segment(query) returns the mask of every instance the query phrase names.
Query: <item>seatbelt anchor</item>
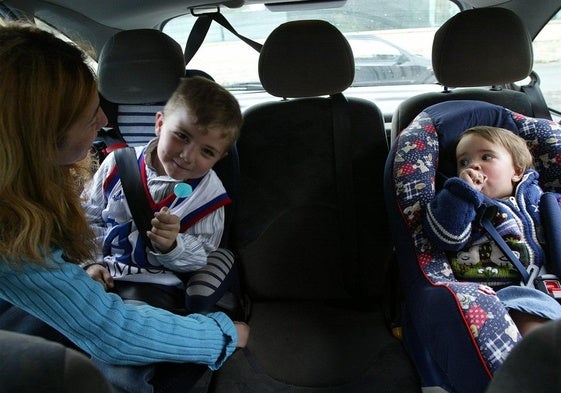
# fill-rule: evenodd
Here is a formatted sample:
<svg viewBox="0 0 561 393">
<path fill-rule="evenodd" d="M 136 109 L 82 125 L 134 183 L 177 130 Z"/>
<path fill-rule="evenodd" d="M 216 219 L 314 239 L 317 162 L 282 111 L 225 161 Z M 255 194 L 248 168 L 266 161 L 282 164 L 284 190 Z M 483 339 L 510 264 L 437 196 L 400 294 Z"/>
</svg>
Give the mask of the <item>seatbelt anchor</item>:
<svg viewBox="0 0 561 393">
<path fill-rule="evenodd" d="M 529 287 L 534 286 L 535 289 L 536 287 L 536 278 L 541 277 L 539 273 L 543 271 L 539 267 L 534 264 L 532 264 L 527 268 L 528 276 L 528 280 L 525 284 L 523 278 L 520 283 L 520 286 L 527 286 Z M 545 277 L 545 274 L 541 275 Z"/>
<path fill-rule="evenodd" d="M 537 277 L 534 281 L 536 290 L 538 289 L 554 298 L 555 299 L 561 302 L 561 283 L 559 279 L 556 275 L 550 274 L 544 274 Z"/>
</svg>

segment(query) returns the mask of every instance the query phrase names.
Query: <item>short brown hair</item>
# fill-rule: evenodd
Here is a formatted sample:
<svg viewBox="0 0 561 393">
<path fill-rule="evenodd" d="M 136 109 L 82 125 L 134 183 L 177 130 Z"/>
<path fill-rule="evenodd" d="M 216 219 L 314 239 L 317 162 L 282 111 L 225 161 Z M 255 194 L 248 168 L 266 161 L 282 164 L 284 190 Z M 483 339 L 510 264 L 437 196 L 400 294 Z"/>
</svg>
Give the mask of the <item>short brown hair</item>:
<svg viewBox="0 0 561 393">
<path fill-rule="evenodd" d="M 238 138 L 243 119 L 238 101 L 229 91 L 217 83 L 207 78 L 199 76 L 182 78 L 178 86 L 164 107 L 164 113 L 181 108 L 188 108 L 196 118 L 196 124 L 208 130 L 210 128 L 216 128 L 220 129 L 222 133 L 222 137 L 228 139 L 228 146 L 232 146 Z"/>
</svg>

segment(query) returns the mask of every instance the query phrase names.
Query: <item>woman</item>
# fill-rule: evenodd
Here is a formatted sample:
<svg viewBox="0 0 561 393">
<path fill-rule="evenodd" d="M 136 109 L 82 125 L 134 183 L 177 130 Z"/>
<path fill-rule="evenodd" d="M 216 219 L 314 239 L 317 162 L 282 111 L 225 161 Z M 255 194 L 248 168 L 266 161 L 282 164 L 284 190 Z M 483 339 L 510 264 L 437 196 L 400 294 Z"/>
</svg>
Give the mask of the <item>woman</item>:
<svg viewBox="0 0 561 393">
<path fill-rule="evenodd" d="M 20 23 L 4 23 L 0 28 L 0 135 L 0 252 L 0 297 L 52 326 L 88 354 L 105 362 L 117 365 L 138 365 L 161 362 L 206 364 L 210 369 L 218 369 L 235 349 L 246 345 L 250 328 L 242 322 L 232 322 L 224 313 L 194 314 L 184 317 L 148 306 L 125 305 L 117 295 L 106 293 L 101 285 L 80 268 L 78 264 L 93 259 L 94 237 L 86 220 L 79 200 L 79 185 L 84 183 L 80 175 L 88 172 L 89 166 L 83 166 L 98 129 L 106 125 L 107 119 L 100 106 L 95 77 L 86 64 L 83 51 L 31 25 Z"/>
</svg>

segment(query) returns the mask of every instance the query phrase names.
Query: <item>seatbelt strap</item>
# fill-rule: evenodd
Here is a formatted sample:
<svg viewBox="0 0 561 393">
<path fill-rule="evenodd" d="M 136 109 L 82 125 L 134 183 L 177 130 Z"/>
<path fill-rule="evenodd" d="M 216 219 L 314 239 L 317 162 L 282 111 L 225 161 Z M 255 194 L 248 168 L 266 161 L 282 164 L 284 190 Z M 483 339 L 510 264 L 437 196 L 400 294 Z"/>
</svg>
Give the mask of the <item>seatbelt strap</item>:
<svg viewBox="0 0 561 393">
<path fill-rule="evenodd" d="M 358 250 L 356 224 L 356 215 L 354 198 L 353 172 L 352 167 L 351 130 L 350 120 L 348 110 L 348 103 L 345 97 L 341 92 L 331 95 L 333 119 L 333 136 L 335 163 L 335 178 L 337 190 L 337 202 L 343 237 L 343 244 L 348 247 L 351 262 L 358 269 L 345 269 L 348 273 L 347 283 L 346 287 L 351 293 L 357 291 L 353 283 L 357 274 L 360 274 L 360 262 L 358 258 Z"/>
<path fill-rule="evenodd" d="M 533 111 L 534 117 L 547 119 L 552 120 L 547 104 L 544 98 L 540 88 L 540 81 L 539 77 L 535 71 L 532 71 L 529 76 L 530 76 L 531 80 L 527 85 L 521 86 L 521 91 L 525 93 L 529 97 Z"/>
<path fill-rule="evenodd" d="M 491 223 L 490 219 L 495 217 L 498 209 L 494 206 L 488 206 L 484 203 L 480 208 L 478 214 L 478 219 L 479 223 L 488 233 L 492 238 L 502 252 L 517 269 L 521 275 L 525 285 L 527 285 L 531 276 L 526 269 L 510 248 Z"/>
<path fill-rule="evenodd" d="M 206 13 L 199 15 L 190 33 L 186 43 L 184 54 L 185 64 L 187 65 L 192 59 L 202 44 L 213 20 L 215 21 L 239 38 L 258 52 L 260 52 L 263 45 L 238 33 L 234 28 L 220 12 L 213 12 L 211 13 Z"/>
<path fill-rule="evenodd" d="M 151 229 L 151 221 L 155 214 L 150 207 L 142 183 L 135 149 L 132 147 L 124 147 L 114 151 L 115 160 L 117 165 L 122 186 L 134 222 L 144 243 L 152 252 L 154 248 L 146 233 Z"/>
<path fill-rule="evenodd" d="M 205 14 L 198 17 L 193 26 L 186 42 L 184 53 L 185 64 L 187 65 L 191 60 L 194 56 L 202 44 L 204 40 L 209 29 L 211 23 L 213 19 L 205 15 L 209 14 Z"/>
</svg>

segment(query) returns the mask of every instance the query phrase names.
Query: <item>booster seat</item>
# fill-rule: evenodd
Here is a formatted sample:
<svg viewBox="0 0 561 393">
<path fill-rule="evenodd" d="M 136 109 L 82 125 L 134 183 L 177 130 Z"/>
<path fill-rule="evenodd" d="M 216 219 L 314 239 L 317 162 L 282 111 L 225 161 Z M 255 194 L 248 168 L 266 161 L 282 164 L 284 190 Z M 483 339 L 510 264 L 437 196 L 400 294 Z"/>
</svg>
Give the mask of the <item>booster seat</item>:
<svg viewBox="0 0 561 393">
<path fill-rule="evenodd" d="M 459 282 L 454 276 L 444 252 L 432 245 L 422 232 L 422 220 L 426 205 L 432 200 L 442 185 L 438 178 L 456 176 L 454 152 L 456 141 L 462 131 L 476 125 L 496 126 L 508 129 L 526 139 L 534 158 L 536 170 L 540 173 L 540 184 L 544 191 L 560 191 L 561 126 L 549 120 L 527 117 L 500 106 L 481 101 L 459 100 L 439 103 L 426 108 L 396 137 L 387 160 L 384 180 L 386 200 L 405 299 L 403 314 L 403 329 L 404 343 L 421 376 L 423 388 L 438 387 L 450 392 L 482 392 L 513 347 L 521 340 L 520 334 L 503 306 L 490 288 L 469 282 Z"/>
</svg>

